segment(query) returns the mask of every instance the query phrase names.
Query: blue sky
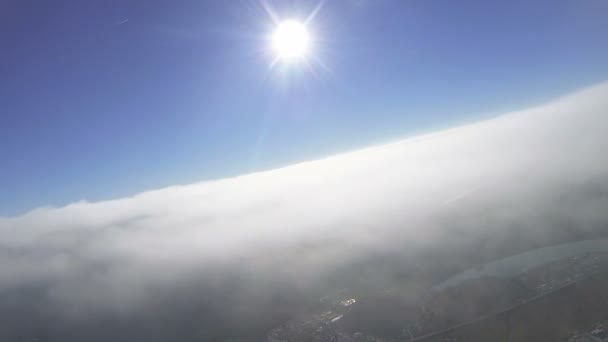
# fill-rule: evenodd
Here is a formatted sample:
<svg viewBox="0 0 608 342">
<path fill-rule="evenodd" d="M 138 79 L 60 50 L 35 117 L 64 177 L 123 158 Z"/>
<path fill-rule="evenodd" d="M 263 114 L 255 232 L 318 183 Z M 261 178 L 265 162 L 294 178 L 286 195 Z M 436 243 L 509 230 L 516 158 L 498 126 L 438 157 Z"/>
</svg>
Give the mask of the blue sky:
<svg viewBox="0 0 608 342">
<path fill-rule="evenodd" d="M 542 103 L 559 95 L 608 79 L 608 3 L 604 1 L 400 1 L 327 1 L 309 25 L 315 39 L 313 54 L 324 66 L 312 62 L 312 70 L 301 64 L 268 68 L 272 59 L 266 39 L 274 25 L 259 1 L 126 1 L 86 0 L 26 1 L 8 0 L 0 6 L 0 215 L 15 215 L 39 206 L 57 206 L 83 199 L 93 201 L 118 197 L 165 186 L 225 177 L 272 168 L 397 139 Z M 319 1 L 268 2 L 281 18 L 305 18 Z"/>
</svg>

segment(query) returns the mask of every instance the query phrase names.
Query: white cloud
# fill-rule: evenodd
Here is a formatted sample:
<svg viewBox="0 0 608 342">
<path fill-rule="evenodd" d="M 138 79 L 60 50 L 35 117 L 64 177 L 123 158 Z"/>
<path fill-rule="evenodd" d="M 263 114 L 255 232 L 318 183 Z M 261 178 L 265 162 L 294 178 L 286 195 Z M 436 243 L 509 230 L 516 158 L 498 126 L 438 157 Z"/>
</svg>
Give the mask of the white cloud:
<svg viewBox="0 0 608 342">
<path fill-rule="evenodd" d="M 226 274 L 236 270 L 245 273 L 244 282 L 265 287 L 271 282 L 284 282 L 295 288 L 311 286 L 340 267 L 375 254 L 395 250 L 407 256 L 427 255 L 443 244 L 455 247 L 478 234 L 504 236 L 514 226 L 529 226 L 526 237 L 550 236 L 557 221 L 587 228 L 606 223 L 606 191 L 593 195 L 593 189 L 606 190 L 608 182 L 608 83 L 604 83 L 541 106 L 508 114 L 494 119 L 437 133 L 274 170 L 231 178 L 145 192 L 132 197 L 96 203 L 79 202 L 60 208 L 42 208 L 19 217 L 0 218 L 0 292 L 40 284 L 46 289 L 43 296 L 61 315 L 99 310 L 127 312 L 146 305 L 152 293 L 177 291 L 191 280 L 212 286 L 224 286 Z M 424 262 L 409 258 L 412 263 Z"/>
</svg>

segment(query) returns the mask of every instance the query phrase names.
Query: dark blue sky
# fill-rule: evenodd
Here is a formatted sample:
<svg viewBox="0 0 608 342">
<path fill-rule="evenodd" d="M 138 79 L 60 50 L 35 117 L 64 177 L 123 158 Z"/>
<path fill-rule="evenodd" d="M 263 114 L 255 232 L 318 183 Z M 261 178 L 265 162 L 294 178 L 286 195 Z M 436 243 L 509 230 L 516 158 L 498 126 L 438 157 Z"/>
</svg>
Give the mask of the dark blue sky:
<svg viewBox="0 0 608 342">
<path fill-rule="evenodd" d="M 83 199 L 94 201 L 124 196 L 155 188 L 235 175 L 271 168 L 426 132 L 537 104 L 570 91 L 608 79 L 608 2 L 601 0 L 566 1 L 562 0 L 532 1 L 357 0 L 327 1 L 310 25 L 315 38 L 313 55 L 327 67 L 314 63 L 311 70 L 301 63 L 270 69 L 271 57 L 266 39 L 274 26 L 258 1 L 7 0 L 0 4 L 0 215 L 14 215 L 45 204 L 56 206 Z M 305 18 L 316 5 L 317 1 L 269 2 L 281 18 Z"/>
</svg>

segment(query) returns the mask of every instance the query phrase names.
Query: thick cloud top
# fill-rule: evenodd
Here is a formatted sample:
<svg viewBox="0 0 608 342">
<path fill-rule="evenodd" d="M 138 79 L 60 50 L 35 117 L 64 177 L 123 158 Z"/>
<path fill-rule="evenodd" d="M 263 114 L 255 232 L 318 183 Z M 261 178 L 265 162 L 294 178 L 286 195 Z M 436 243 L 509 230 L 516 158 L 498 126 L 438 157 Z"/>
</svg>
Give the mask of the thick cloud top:
<svg viewBox="0 0 608 342">
<path fill-rule="evenodd" d="M 269 171 L 146 192 L 127 198 L 95 203 L 79 202 L 60 208 L 40 208 L 20 217 L 0 218 L 0 293 L 36 287 L 45 311 L 60 316 L 77 316 L 85 312 L 130 313 L 150 304 L 152 295 L 164 294 L 173 299 L 193 283 L 212 288 L 235 282 L 248 284 L 246 297 L 237 287 L 229 297 L 241 302 L 251 293 L 278 283 L 293 288 L 305 289 L 343 266 L 382 253 L 397 251 L 412 264 L 423 263 L 415 257 L 429 254 L 443 244 L 454 246 L 465 245 L 477 236 L 505 236 L 510 229 L 525 226 L 526 237 L 541 242 L 560 224 L 590 230 L 606 224 L 608 167 L 608 83 L 604 83 L 541 106 L 507 114 L 495 119 L 389 144 Z M 228 279 L 227 274 L 242 274 Z"/>
</svg>

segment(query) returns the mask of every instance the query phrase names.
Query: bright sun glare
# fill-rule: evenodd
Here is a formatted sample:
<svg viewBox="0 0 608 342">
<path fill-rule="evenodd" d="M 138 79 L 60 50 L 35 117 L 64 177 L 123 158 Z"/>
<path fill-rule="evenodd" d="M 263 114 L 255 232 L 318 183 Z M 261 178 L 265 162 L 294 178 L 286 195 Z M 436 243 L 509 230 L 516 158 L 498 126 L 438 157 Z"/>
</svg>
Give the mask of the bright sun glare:
<svg viewBox="0 0 608 342">
<path fill-rule="evenodd" d="M 293 60 L 305 57 L 309 50 L 310 38 L 309 34 L 304 24 L 294 20 L 287 20 L 278 24 L 278 25 L 272 37 L 272 41 L 273 47 L 281 60 Z"/>
</svg>

